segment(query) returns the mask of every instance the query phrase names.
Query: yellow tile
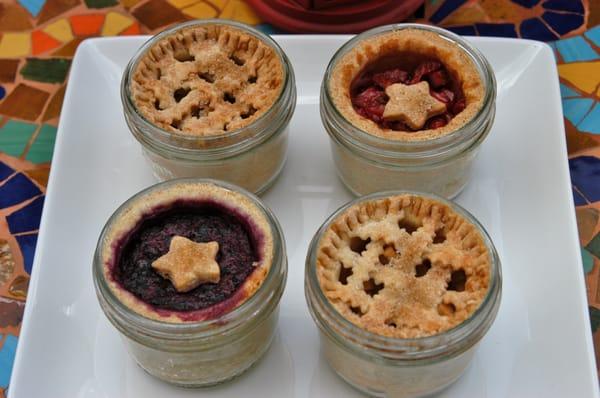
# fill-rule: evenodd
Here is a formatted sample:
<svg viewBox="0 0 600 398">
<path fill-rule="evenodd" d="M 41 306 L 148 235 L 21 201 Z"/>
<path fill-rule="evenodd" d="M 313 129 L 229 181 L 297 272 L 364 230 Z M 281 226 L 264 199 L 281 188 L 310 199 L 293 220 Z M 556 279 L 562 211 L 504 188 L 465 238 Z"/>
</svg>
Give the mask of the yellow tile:
<svg viewBox="0 0 600 398">
<path fill-rule="evenodd" d="M 600 61 L 596 61 L 592 62 L 580 62 L 558 65 L 558 69 L 560 77 L 568 81 L 580 90 L 589 94 L 593 93 L 597 88 L 600 82 Z"/>
<path fill-rule="evenodd" d="M 198 2 L 198 0 L 168 0 L 169 3 L 175 7 L 179 9 L 181 9 L 192 5 L 193 4 Z"/>
<path fill-rule="evenodd" d="M 226 4 L 231 0 L 207 0 L 207 2 L 211 4 L 221 11 L 225 8 Z"/>
<path fill-rule="evenodd" d="M 31 51 L 31 40 L 30 33 L 5 33 L 2 37 L 0 43 L 0 58 L 14 58 L 29 55 Z"/>
<path fill-rule="evenodd" d="M 251 8 L 244 2 L 240 0 L 229 0 L 224 7 L 221 13 L 220 18 L 226 19 L 230 19 L 234 20 L 251 25 L 255 25 L 260 23 L 261 21 Z"/>
<path fill-rule="evenodd" d="M 62 19 L 48 25 L 48 26 L 42 30 L 57 40 L 65 43 L 71 41 L 74 37 L 69 23 L 66 19 Z"/>
<path fill-rule="evenodd" d="M 211 6 L 204 2 L 200 2 L 190 7 L 186 8 L 182 10 L 183 13 L 197 19 L 202 19 L 213 18 L 218 15 L 217 11 Z"/>
<path fill-rule="evenodd" d="M 109 12 L 106 16 L 104 24 L 101 33 L 102 36 L 113 36 L 117 35 L 124 30 L 133 24 L 133 20 L 121 14 L 114 12 Z"/>
</svg>

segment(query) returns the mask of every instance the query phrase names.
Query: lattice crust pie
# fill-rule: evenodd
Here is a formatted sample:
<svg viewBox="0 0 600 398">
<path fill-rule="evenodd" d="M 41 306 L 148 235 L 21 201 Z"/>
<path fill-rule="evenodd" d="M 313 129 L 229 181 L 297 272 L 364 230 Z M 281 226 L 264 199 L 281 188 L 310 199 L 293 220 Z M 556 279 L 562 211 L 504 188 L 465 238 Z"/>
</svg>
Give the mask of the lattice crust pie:
<svg viewBox="0 0 600 398">
<path fill-rule="evenodd" d="M 133 74 L 130 88 L 135 105 L 144 118 L 157 126 L 172 132 L 200 136 L 221 135 L 248 125 L 267 111 L 277 99 L 283 85 L 283 68 L 281 60 L 273 48 L 254 36 L 233 27 L 215 24 L 185 28 L 170 35 L 158 42 L 142 57 Z"/>
<path fill-rule="evenodd" d="M 253 295 L 262 284 L 273 262 L 273 235 L 264 213 L 249 199 L 241 194 L 207 183 L 186 183 L 182 182 L 137 198 L 124 210 L 108 232 L 102 246 L 105 277 L 111 289 L 122 303 L 134 311 L 148 318 L 174 323 L 191 322 L 217 318 L 240 305 Z"/>
<path fill-rule="evenodd" d="M 329 83 L 329 92 L 336 107 L 351 124 L 366 132 L 379 137 L 395 140 L 417 141 L 435 138 L 451 133 L 464 125 L 476 115 L 481 107 L 484 95 L 484 84 L 475 64 L 465 51 L 455 43 L 433 32 L 409 28 L 380 34 L 361 40 L 344 55 L 334 66 Z M 411 90 L 412 85 L 419 86 L 420 90 Z"/>
<path fill-rule="evenodd" d="M 417 338 L 436 334 L 456 326 L 470 317 L 479 306 L 487 292 L 490 276 L 491 257 L 482 237 L 476 227 L 446 205 L 432 199 L 409 195 L 400 195 L 356 204 L 345 211 L 331 224 L 319 243 L 317 258 L 317 273 L 322 290 L 340 314 L 359 327 L 380 335 L 401 338 Z"/>
</svg>

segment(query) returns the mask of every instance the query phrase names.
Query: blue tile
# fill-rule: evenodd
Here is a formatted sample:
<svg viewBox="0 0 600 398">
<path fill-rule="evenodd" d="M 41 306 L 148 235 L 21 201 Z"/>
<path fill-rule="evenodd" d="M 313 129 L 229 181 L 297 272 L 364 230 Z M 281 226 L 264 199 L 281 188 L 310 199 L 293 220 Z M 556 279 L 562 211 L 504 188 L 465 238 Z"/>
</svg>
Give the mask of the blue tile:
<svg viewBox="0 0 600 398">
<path fill-rule="evenodd" d="M 10 232 L 14 234 L 37 230 L 39 227 L 44 201 L 44 196 L 40 196 L 24 207 L 14 212 L 6 217 Z"/>
<path fill-rule="evenodd" d="M 23 257 L 24 263 L 24 267 L 27 273 L 31 274 L 32 267 L 34 256 L 38 235 L 36 232 L 35 234 L 19 235 L 15 237 L 21 249 Z"/>
<path fill-rule="evenodd" d="M 532 18 L 525 20 L 521 23 L 520 28 L 521 37 L 527 39 L 537 40 L 544 41 L 550 41 L 557 40 L 559 37 L 547 28 L 547 26 L 541 21 L 536 18 Z"/>
<path fill-rule="evenodd" d="M 1 181 L 5 179 L 14 173 L 14 170 L 3 162 L 0 162 L 0 181 Z"/>
<path fill-rule="evenodd" d="M 579 36 L 571 38 L 557 41 L 555 46 L 566 63 L 578 61 L 587 61 L 599 59 L 600 57 L 583 37 Z"/>
<path fill-rule="evenodd" d="M 19 173 L 6 181 L 3 185 L 0 185 L 0 208 L 5 208 L 22 202 L 28 199 L 30 199 L 42 193 L 40 190 L 31 180 L 21 173 Z"/>
<path fill-rule="evenodd" d="M 588 203 L 588 201 L 576 191 L 577 190 L 572 189 L 573 196 L 574 198 L 574 202 L 575 206 L 580 206 L 589 204 Z"/>
<path fill-rule="evenodd" d="M 539 0 L 512 0 L 513 3 L 516 3 L 522 6 L 527 8 L 531 8 L 538 4 L 541 1 Z"/>
<path fill-rule="evenodd" d="M 577 126 L 580 131 L 596 134 L 600 134 L 600 103 L 596 103 L 596 104 L 592 110 Z"/>
<path fill-rule="evenodd" d="M 600 24 L 592 29 L 588 30 L 584 35 L 595 44 L 595 45 L 600 46 Z"/>
<path fill-rule="evenodd" d="M 563 107 L 563 111 L 564 115 L 572 124 L 577 125 L 580 123 L 591 108 L 593 104 L 593 100 L 585 98 L 577 98 L 575 99 L 566 99 L 562 101 Z"/>
<path fill-rule="evenodd" d="M 571 175 L 572 185 L 590 202 L 600 201 L 600 159 L 592 156 L 581 156 L 569 159 L 569 164 Z"/>
<path fill-rule="evenodd" d="M 517 35 L 514 24 L 500 23 L 479 23 L 475 25 L 480 35 L 485 36 L 511 37 L 517 37 Z"/>
<path fill-rule="evenodd" d="M 2 347 L 0 351 L 0 387 L 6 389 L 9 383 L 12 371 L 18 338 L 14 335 L 8 334 L 5 339 Z"/>
<path fill-rule="evenodd" d="M 476 31 L 474 26 L 456 26 L 446 28 L 453 32 L 460 35 L 469 35 L 473 36 L 477 35 L 477 31 Z"/>
<path fill-rule="evenodd" d="M 561 96 L 563 99 L 568 98 L 579 97 L 579 94 L 575 91 L 569 87 L 561 83 L 560 84 L 560 88 Z"/>
<path fill-rule="evenodd" d="M 583 14 L 584 12 L 584 6 L 580 0 L 550 0 L 543 3 L 542 6 L 546 9 L 561 11 L 569 11 L 578 13 Z"/>
<path fill-rule="evenodd" d="M 441 22 L 445 18 L 459 7 L 464 4 L 467 0 L 446 0 L 436 12 L 430 17 L 430 21 L 437 23 Z"/>
<path fill-rule="evenodd" d="M 26 8 L 33 17 L 36 17 L 39 13 L 45 2 L 45 0 L 18 0 L 19 3 L 25 8 Z"/>
<path fill-rule="evenodd" d="M 554 31 L 561 35 L 565 35 L 566 33 L 570 32 L 579 27 L 583 24 L 584 20 L 583 15 L 571 14 L 567 13 L 547 12 L 543 12 L 542 19 L 547 22 Z"/>
<path fill-rule="evenodd" d="M 6 89 L 4 87 L 0 86 L 0 100 L 3 99 L 6 94 Z"/>
</svg>

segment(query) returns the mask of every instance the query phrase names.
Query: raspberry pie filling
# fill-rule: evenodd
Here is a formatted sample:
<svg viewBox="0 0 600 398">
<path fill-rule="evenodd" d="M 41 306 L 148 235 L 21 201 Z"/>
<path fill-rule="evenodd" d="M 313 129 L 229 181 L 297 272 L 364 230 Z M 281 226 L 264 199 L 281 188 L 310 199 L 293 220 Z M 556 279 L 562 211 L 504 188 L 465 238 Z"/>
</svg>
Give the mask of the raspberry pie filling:
<svg viewBox="0 0 600 398">
<path fill-rule="evenodd" d="M 358 114 L 373 121 L 383 128 L 399 131 L 414 131 L 439 128 L 444 126 L 455 116 L 464 110 L 466 106 L 464 94 L 458 81 L 439 60 L 426 58 L 416 53 L 404 53 L 381 58 L 365 66 L 350 86 L 350 94 L 353 106 Z M 422 82 L 427 82 L 429 95 L 444 105 L 443 112 L 428 118 L 423 126 L 414 128 L 404 121 L 386 117 L 384 110 L 391 98 L 386 93 L 386 88 L 399 83 L 405 85 L 414 85 Z"/>
<path fill-rule="evenodd" d="M 434 335 L 455 327 L 469 318 L 480 305 L 487 294 L 491 271 L 491 255 L 481 234 L 475 226 L 447 205 L 434 199 L 408 194 L 361 202 L 347 209 L 332 222 L 319 242 L 316 265 L 320 286 L 326 297 L 341 315 L 360 328 L 380 335 L 399 338 L 415 338 Z"/>
<path fill-rule="evenodd" d="M 360 40 L 344 53 L 333 67 L 328 84 L 328 91 L 335 106 L 344 117 L 351 124 L 369 134 L 393 140 L 419 141 L 435 138 L 458 130 L 472 119 L 481 109 L 485 90 L 481 75 L 470 55 L 458 45 L 434 32 L 423 29 L 408 28 L 389 31 Z"/>
<path fill-rule="evenodd" d="M 206 184 L 197 186 L 193 189 L 175 186 L 168 191 L 156 194 L 126 211 L 115 229 L 110 235 L 110 242 L 104 246 L 111 254 L 104 270 L 112 289 L 125 304 L 138 313 L 151 318 L 172 322 L 189 322 L 216 318 L 238 306 L 250 297 L 262 283 L 270 268 L 272 241 L 268 224 L 257 208 L 241 195 Z"/>
</svg>

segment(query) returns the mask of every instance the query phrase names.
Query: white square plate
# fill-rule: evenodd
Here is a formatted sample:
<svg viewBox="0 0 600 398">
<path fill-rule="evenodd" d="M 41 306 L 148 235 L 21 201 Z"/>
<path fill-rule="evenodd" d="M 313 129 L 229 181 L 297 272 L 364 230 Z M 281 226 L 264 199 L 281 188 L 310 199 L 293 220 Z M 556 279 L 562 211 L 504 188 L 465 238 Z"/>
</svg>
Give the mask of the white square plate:
<svg viewBox="0 0 600 398">
<path fill-rule="evenodd" d="M 101 227 L 115 208 L 134 193 L 155 182 L 135 140 L 124 123 L 119 95 L 120 78 L 125 65 L 145 37 L 85 40 L 75 56 L 63 108 L 22 331 L 8 397 L 174 397 L 211 395 L 217 397 L 350 397 L 361 396 L 334 375 L 320 355 L 317 330 L 307 310 L 303 293 L 303 270 L 308 241 L 327 216 L 351 198 L 336 177 L 327 136 L 321 124 L 318 109 L 319 86 L 327 62 L 348 36 L 275 36 L 294 64 L 298 90 L 298 105 L 292 122 L 288 161 L 281 177 L 263 197 L 281 221 L 286 237 L 290 269 L 287 287 L 282 300 L 278 336 L 265 358 L 239 379 L 211 389 L 187 390 L 171 387 L 145 374 L 127 354 L 116 331 L 101 312 L 92 285 L 92 256 Z M 439 396 L 453 397 L 598 397 L 598 387 L 570 184 L 557 73 L 551 50 L 544 44 L 523 40 L 476 38 L 471 41 L 489 58 L 498 79 L 497 122 L 476 160 L 474 178 L 457 200 L 477 217 L 489 231 L 500 253 L 504 274 L 504 295 L 498 316 L 463 378 Z"/>
</svg>

